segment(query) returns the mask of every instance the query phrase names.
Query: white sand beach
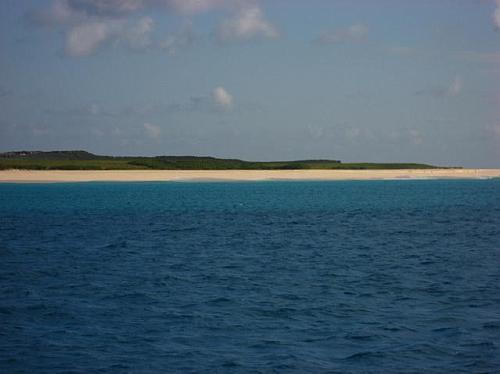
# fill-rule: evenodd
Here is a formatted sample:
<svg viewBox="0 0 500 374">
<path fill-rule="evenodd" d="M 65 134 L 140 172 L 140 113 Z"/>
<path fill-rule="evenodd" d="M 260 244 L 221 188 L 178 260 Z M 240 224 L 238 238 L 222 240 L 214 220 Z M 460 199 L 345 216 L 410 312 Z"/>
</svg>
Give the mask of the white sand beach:
<svg viewBox="0 0 500 374">
<path fill-rule="evenodd" d="M 246 181 L 281 180 L 366 180 L 417 179 L 477 179 L 500 178 L 500 169 L 405 169 L 403 170 L 138 170 L 134 171 L 126 170 L 77 170 L 73 171 L 53 170 L 49 171 L 41 170 L 6 170 L 0 171 L 0 182 L 25 183 L 79 182 L 106 181 L 118 182 L 149 181 Z"/>
</svg>

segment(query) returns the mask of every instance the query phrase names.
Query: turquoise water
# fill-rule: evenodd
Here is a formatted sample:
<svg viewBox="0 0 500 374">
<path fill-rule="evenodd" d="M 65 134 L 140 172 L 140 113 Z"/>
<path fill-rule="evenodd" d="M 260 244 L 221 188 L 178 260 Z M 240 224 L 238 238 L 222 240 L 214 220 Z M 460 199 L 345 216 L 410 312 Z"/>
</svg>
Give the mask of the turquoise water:
<svg viewBox="0 0 500 374">
<path fill-rule="evenodd" d="M 409 181 L 206 183 L 146 183 L 0 184 L 0 373 L 27 373 L 290 372 L 409 372 L 500 372 L 500 180 L 431 180 Z"/>
</svg>

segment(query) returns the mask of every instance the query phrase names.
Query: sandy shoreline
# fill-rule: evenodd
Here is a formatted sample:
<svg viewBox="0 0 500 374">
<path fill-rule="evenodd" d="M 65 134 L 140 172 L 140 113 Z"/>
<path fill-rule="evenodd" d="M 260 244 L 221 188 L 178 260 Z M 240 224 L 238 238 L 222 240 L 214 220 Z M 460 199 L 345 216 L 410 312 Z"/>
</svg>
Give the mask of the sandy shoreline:
<svg viewBox="0 0 500 374">
<path fill-rule="evenodd" d="M 272 180 L 364 180 L 409 179 L 445 179 L 449 178 L 464 179 L 473 179 L 496 178 L 500 177 L 500 169 L 416 169 L 412 170 L 407 169 L 403 170 L 138 170 L 134 171 L 128 170 L 110 170 L 106 171 L 82 170 L 69 171 L 55 170 L 51 171 L 33 170 L 8 170 L 0 171 L 0 182 L 22 183 L 65 182 L 120 181 L 124 182 L 143 181 L 249 181 Z"/>
</svg>

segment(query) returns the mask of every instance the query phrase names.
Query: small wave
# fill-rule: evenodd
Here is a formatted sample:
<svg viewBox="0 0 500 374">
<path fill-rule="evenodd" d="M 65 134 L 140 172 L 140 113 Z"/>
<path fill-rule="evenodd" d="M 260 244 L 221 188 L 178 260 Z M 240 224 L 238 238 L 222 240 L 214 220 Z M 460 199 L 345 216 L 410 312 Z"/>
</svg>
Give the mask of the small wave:
<svg viewBox="0 0 500 374">
<path fill-rule="evenodd" d="M 250 347 L 253 348 L 268 348 L 271 346 L 277 346 L 282 344 L 283 343 L 279 340 L 274 340 L 266 339 L 268 340 L 264 340 L 251 344 Z"/>
<path fill-rule="evenodd" d="M 355 341 L 370 341 L 378 339 L 380 337 L 377 335 L 373 335 L 369 334 L 365 335 L 361 334 L 349 334 L 345 336 L 345 339 Z"/>
<path fill-rule="evenodd" d="M 217 304 L 228 303 L 232 303 L 233 301 L 234 300 L 224 297 L 218 297 L 214 299 L 208 301 L 209 304 Z"/>
<path fill-rule="evenodd" d="M 355 361 L 360 360 L 373 359 L 377 359 L 385 357 L 386 355 L 385 353 L 377 351 L 365 351 L 361 352 L 358 352 L 350 355 L 342 359 L 344 360 Z"/>
<path fill-rule="evenodd" d="M 328 336 L 316 338 L 307 338 L 302 340 L 303 342 L 308 343 L 320 342 L 324 342 L 337 339 L 339 337 L 335 335 L 330 335 Z"/>
<path fill-rule="evenodd" d="M 496 344 L 494 342 L 490 341 L 484 341 L 482 342 L 469 342 L 462 344 L 462 347 L 472 347 L 484 349 L 492 349 L 496 348 Z"/>
<path fill-rule="evenodd" d="M 232 368 L 241 367 L 242 365 L 237 362 L 233 360 L 228 360 L 224 362 L 223 361 L 222 366 L 228 368 Z"/>
<path fill-rule="evenodd" d="M 500 322 L 494 321 L 492 322 L 488 322 L 483 324 L 483 329 L 492 329 L 497 330 L 495 329 L 500 329 Z"/>
<path fill-rule="evenodd" d="M 112 243 L 111 243 L 104 246 L 103 248 L 106 249 L 116 249 L 127 248 L 127 241 L 120 241 Z"/>
</svg>

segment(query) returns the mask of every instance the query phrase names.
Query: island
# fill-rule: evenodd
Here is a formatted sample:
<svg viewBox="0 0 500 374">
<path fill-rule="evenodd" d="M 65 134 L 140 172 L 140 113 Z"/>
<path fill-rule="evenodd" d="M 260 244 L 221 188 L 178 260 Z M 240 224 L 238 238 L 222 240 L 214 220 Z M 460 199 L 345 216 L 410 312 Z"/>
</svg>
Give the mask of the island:
<svg viewBox="0 0 500 374">
<path fill-rule="evenodd" d="M 436 166 L 416 163 L 343 163 L 339 160 L 316 159 L 310 160 L 282 161 L 246 161 L 238 159 L 228 159 L 212 157 L 186 156 L 122 157 L 97 155 L 81 150 L 75 151 L 19 151 L 0 153 L 0 170 L 16 169 L 33 170 L 294 170 L 317 169 L 370 170 L 403 169 L 436 169 Z"/>
<path fill-rule="evenodd" d="M 500 178 L 500 169 L 466 169 L 459 167 L 442 167 L 418 163 L 345 163 L 339 160 L 318 159 L 286 161 L 250 161 L 199 156 L 156 156 L 152 157 L 108 156 L 97 155 L 84 151 L 19 151 L 0 153 L 0 182 L 36 183 L 43 182 L 58 182 L 131 181 L 250 181 L 273 180 L 355 180 L 456 179 L 471 179 Z"/>
</svg>

